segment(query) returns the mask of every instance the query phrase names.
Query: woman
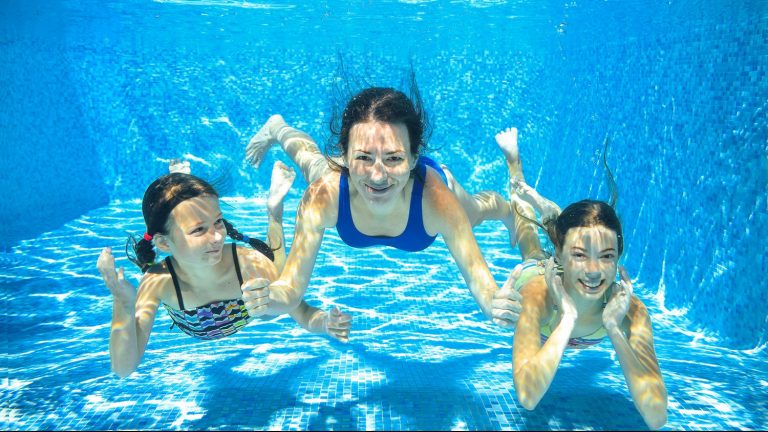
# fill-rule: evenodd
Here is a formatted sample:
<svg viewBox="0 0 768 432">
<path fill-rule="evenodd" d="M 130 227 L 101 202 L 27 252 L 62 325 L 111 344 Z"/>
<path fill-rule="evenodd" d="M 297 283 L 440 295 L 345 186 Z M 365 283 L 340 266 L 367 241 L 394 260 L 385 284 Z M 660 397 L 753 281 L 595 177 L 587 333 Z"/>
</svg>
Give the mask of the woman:
<svg viewBox="0 0 768 432">
<path fill-rule="evenodd" d="M 546 261 L 540 259 L 540 254 L 533 255 L 523 254 L 524 262 L 513 271 L 508 282 L 522 295 L 522 311 L 514 334 L 513 353 L 515 390 L 519 401 L 525 408 L 533 411 L 551 384 L 565 349 L 570 348 L 587 348 L 609 339 L 613 345 L 635 405 L 650 429 L 658 429 L 666 423 L 667 394 L 654 349 L 650 317 L 645 306 L 639 298 L 633 295 L 631 282 L 627 272 L 617 264 L 623 251 L 623 234 L 620 222 L 612 206 L 602 201 L 585 200 L 572 204 L 560 213 L 559 207 L 539 195 L 525 183 L 519 161 L 516 137 L 512 138 L 508 131 L 496 137 L 500 146 L 517 171 L 513 178 L 512 189 L 523 194 L 525 200 L 535 204 L 545 223 L 547 233 L 555 248 L 555 256 Z M 621 274 L 621 281 L 615 284 L 617 269 Z"/>
<path fill-rule="evenodd" d="M 137 291 L 124 276 L 124 268 L 117 271 L 110 248 L 104 248 L 96 265 L 113 295 L 113 314 L 110 338 L 111 369 L 122 378 L 136 370 L 144 354 L 159 305 L 163 304 L 176 327 L 191 336 L 202 339 L 219 339 L 239 331 L 253 318 L 265 315 L 269 283 L 276 279 L 285 256 L 282 229 L 282 200 L 296 175 L 281 164 L 275 164 L 268 203 L 270 219 L 270 237 L 277 245 L 278 267 L 273 262 L 273 250 L 262 241 L 242 235 L 222 217 L 217 191 L 201 178 L 181 172 L 174 172 L 159 178 L 148 187 L 143 199 L 142 208 L 147 229 L 142 239 L 134 244 L 134 256 L 129 258 L 145 272 Z M 304 328 L 315 333 L 326 333 L 342 341 L 348 340 L 350 317 L 336 309 L 329 314 L 308 305 L 302 300 L 288 312 Z M 223 242 L 226 236 L 249 243 L 250 249 Z M 171 255 L 156 264 L 154 247 Z"/>
<path fill-rule="evenodd" d="M 472 294 L 485 316 L 504 327 L 514 327 L 520 307 L 518 293 L 510 289 L 500 291 L 474 239 L 472 227 L 488 219 L 500 220 L 508 227 L 512 245 L 519 241 L 522 249 L 540 248 L 534 226 L 526 221 L 519 222 L 505 200 L 498 193 L 486 192 L 470 196 L 453 178 L 445 167 L 420 154 L 425 146 L 424 133 L 426 120 L 416 85 L 412 82 L 415 103 L 402 92 L 389 88 L 366 88 L 348 102 L 341 118 L 336 149 L 326 158 L 308 135 L 287 125 L 279 115 L 272 116 L 251 141 L 246 150 L 247 159 L 257 167 L 270 145 L 278 143 L 298 166 L 309 184 L 298 209 L 294 241 L 280 280 L 271 285 L 270 289 L 286 293 L 287 297 L 275 297 L 277 305 L 299 301 L 308 285 L 325 230 L 335 227 L 344 242 L 353 247 L 384 245 L 408 251 L 420 251 L 431 245 L 438 234 L 442 235 Z"/>
</svg>

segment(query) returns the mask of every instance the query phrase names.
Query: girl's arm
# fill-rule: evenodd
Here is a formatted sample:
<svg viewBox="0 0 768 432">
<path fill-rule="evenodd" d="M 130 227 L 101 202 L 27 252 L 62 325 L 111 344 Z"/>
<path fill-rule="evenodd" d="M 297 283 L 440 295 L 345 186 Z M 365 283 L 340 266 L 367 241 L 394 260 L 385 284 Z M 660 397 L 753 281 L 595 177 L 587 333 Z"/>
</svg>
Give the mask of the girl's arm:
<svg viewBox="0 0 768 432">
<path fill-rule="evenodd" d="M 653 341 L 652 327 L 650 317 L 646 307 L 636 296 L 632 295 L 631 283 L 625 270 L 621 268 L 622 282 L 607 305 L 604 314 L 604 321 L 606 329 L 616 352 L 635 405 L 650 429 L 659 429 L 667 422 L 667 393 L 656 356 Z M 622 300 L 629 303 L 628 310 L 626 317 L 619 325 L 615 325 L 615 320 L 609 319 L 611 303 L 619 304 Z M 622 295 L 628 298 L 621 299 Z"/>
<path fill-rule="evenodd" d="M 268 212 L 268 232 L 267 237 L 269 246 L 273 249 L 274 259 L 274 263 L 277 268 L 278 272 L 282 272 L 286 261 L 286 246 L 282 221 L 283 221 L 282 202 L 278 210 L 270 209 Z"/>
<path fill-rule="evenodd" d="M 284 236 L 283 225 L 283 215 L 284 199 L 294 181 L 296 175 L 294 170 L 280 161 L 276 161 L 273 167 L 270 184 L 269 195 L 267 202 L 268 218 L 268 245 L 273 248 L 274 260 L 278 273 L 282 271 L 286 262 L 287 247 Z"/>
<path fill-rule="evenodd" d="M 111 248 L 105 248 L 98 259 L 97 266 L 113 296 L 113 312 L 109 346 L 110 350 L 111 370 L 122 378 L 128 376 L 137 369 L 145 351 L 160 301 L 162 278 L 152 274 L 146 275 L 142 281 L 138 293 L 131 283 L 125 280 L 123 267 L 115 271 L 114 257 L 111 252 Z"/>
<path fill-rule="evenodd" d="M 550 278 L 552 285 L 553 304 L 559 304 L 562 311 L 562 318 L 542 347 L 540 333 L 542 320 L 549 318 L 551 307 L 547 307 L 549 291 L 544 277 L 536 276 L 521 288 L 523 300 L 522 312 L 515 331 L 513 346 L 513 375 L 516 393 L 519 401 L 527 410 L 533 410 L 547 391 L 552 382 L 575 324 L 577 314 L 571 299 L 566 293 L 558 276 Z M 551 274 L 553 265 L 550 259 L 547 265 L 547 271 Z"/>
</svg>

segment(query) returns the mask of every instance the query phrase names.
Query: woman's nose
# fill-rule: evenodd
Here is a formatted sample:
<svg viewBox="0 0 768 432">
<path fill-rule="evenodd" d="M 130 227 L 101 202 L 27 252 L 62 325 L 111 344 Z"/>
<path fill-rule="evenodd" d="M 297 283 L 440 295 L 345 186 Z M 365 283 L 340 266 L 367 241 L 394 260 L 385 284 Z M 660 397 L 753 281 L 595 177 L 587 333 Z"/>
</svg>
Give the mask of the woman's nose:
<svg viewBox="0 0 768 432">
<path fill-rule="evenodd" d="M 372 166 L 371 177 L 370 175 L 371 180 L 375 182 L 380 183 L 386 180 L 387 176 L 386 168 L 381 160 L 376 160 Z"/>
</svg>

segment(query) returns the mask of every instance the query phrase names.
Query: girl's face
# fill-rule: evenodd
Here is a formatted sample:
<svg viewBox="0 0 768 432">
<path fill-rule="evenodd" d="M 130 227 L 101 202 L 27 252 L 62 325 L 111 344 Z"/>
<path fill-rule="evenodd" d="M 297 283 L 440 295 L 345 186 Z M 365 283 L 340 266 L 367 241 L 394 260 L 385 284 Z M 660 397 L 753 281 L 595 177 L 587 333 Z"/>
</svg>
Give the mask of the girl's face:
<svg viewBox="0 0 768 432">
<path fill-rule="evenodd" d="M 386 206 L 402 196 L 402 192 L 410 178 L 410 172 L 415 165 L 415 159 L 410 152 L 410 142 L 406 126 L 400 122 L 394 124 L 373 121 L 355 124 L 350 131 L 349 145 L 345 159 L 349 172 L 350 183 L 369 205 L 376 206 Z"/>
<path fill-rule="evenodd" d="M 568 230 L 562 250 L 558 252 L 559 260 L 562 264 L 564 272 L 563 277 L 563 284 L 570 295 L 592 300 L 599 300 L 614 281 L 616 277 L 618 261 L 618 240 L 616 232 L 602 225 L 587 227 L 575 227 Z"/>
<path fill-rule="evenodd" d="M 169 232 L 166 238 L 168 250 L 177 261 L 192 265 L 215 265 L 221 261 L 226 229 L 224 225 L 218 197 L 206 195 L 186 200 L 177 205 L 172 211 L 169 220 Z"/>
</svg>

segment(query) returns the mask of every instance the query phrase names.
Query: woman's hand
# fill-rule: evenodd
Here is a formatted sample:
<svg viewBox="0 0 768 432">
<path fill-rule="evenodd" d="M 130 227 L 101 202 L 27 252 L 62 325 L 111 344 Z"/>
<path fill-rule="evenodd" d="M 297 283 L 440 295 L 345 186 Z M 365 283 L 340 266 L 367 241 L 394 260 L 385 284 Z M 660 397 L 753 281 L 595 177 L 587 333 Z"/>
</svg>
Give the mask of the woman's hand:
<svg viewBox="0 0 768 432">
<path fill-rule="evenodd" d="M 325 333 L 344 343 L 349 342 L 349 335 L 351 327 L 351 322 L 352 318 L 349 314 L 341 312 L 339 308 L 335 307 L 330 311 L 332 312 L 326 314 L 325 319 Z"/>
<path fill-rule="evenodd" d="M 136 299 L 137 291 L 133 284 L 126 280 L 124 274 L 124 268 L 120 268 L 116 272 L 115 265 L 115 260 L 110 247 L 105 247 L 102 251 L 97 262 L 97 268 L 115 300 L 122 306 L 128 308 L 134 307 Z"/>
<path fill-rule="evenodd" d="M 628 312 L 630 305 L 633 292 L 632 284 L 627 272 L 623 266 L 619 266 L 621 281 L 612 285 L 610 289 L 611 291 L 609 299 L 603 311 L 602 318 L 603 324 L 606 330 L 610 331 L 615 329 L 622 323 Z"/>
<path fill-rule="evenodd" d="M 545 278 L 549 292 L 553 299 L 553 302 L 562 313 L 563 318 L 569 318 L 575 320 L 578 316 L 578 312 L 572 298 L 568 295 L 563 286 L 562 279 L 557 273 L 556 267 L 553 256 L 547 260 L 545 268 Z"/>
</svg>

